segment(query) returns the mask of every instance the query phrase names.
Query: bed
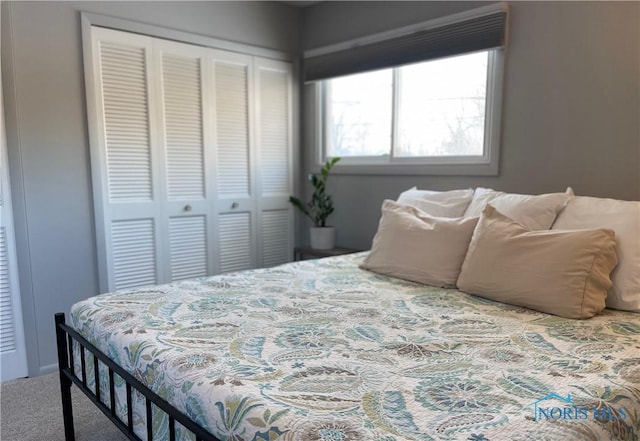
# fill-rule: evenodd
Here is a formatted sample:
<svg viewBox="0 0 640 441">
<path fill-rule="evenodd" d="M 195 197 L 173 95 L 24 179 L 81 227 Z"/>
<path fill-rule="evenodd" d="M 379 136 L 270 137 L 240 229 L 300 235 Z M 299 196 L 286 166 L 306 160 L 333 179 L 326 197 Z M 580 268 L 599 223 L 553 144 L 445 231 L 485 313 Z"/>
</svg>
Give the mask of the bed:
<svg viewBox="0 0 640 441">
<path fill-rule="evenodd" d="M 166 439 L 344 441 L 462 440 L 636 440 L 640 438 L 640 314 L 608 310 L 588 320 L 573 320 L 495 302 L 450 289 L 441 289 L 376 274 L 358 268 L 365 252 L 146 288 L 100 295 L 73 305 L 68 326 L 57 316 L 58 347 L 68 440 L 73 436 L 69 389 L 74 382 L 132 439 Z"/>
</svg>

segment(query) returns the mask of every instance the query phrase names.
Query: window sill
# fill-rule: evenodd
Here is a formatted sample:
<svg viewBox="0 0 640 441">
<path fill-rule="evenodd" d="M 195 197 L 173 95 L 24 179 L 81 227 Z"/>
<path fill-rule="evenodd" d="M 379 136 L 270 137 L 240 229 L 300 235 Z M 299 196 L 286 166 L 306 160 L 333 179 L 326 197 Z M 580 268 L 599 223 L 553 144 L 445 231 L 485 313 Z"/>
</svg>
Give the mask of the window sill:
<svg viewBox="0 0 640 441">
<path fill-rule="evenodd" d="M 343 175 L 430 175 L 469 176 L 497 176 L 499 172 L 497 160 L 486 163 L 468 164 L 392 164 L 359 165 L 336 164 L 331 171 L 332 174 Z M 316 164 L 313 168 L 313 173 L 319 173 L 322 165 Z"/>
</svg>

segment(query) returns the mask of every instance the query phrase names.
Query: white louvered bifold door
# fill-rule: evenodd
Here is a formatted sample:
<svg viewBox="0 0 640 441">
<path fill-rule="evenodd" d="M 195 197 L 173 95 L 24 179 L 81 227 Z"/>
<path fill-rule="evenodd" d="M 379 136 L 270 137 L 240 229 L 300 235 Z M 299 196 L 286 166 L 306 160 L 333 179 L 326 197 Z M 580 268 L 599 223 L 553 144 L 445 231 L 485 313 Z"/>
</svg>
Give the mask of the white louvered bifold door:
<svg viewBox="0 0 640 441">
<path fill-rule="evenodd" d="M 214 205 L 216 214 L 217 246 L 216 272 L 224 273 L 257 267 L 255 201 L 255 184 L 252 180 L 254 164 L 251 146 L 252 134 L 250 119 L 252 102 L 251 57 L 219 51 L 212 51 L 212 64 L 214 147 L 215 192 L 216 196 Z"/>
<path fill-rule="evenodd" d="M 27 376 L 28 372 L 21 303 L 17 269 L 11 201 L 7 157 L 2 91 L 0 78 L 0 199 L 0 382 Z"/>
<path fill-rule="evenodd" d="M 175 43 L 154 39 L 156 71 L 160 73 L 161 119 L 160 126 L 164 128 L 160 135 L 159 153 L 163 178 L 162 196 L 164 200 L 164 233 L 166 254 L 168 258 L 168 281 L 208 276 L 213 273 L 213 248 L 210 243 L 213 228 L 210 209 L 211 201 L 208 197 L 211 193 L 211 170 L 204 165 L 211 160 L 205 148 L 205 127 L 203 113 L 211 111 L 203 105 L 203 99 L 209 94 L 208 85 L 202 81 L 206 70 L 206 49 L 179 43 Z"/>
<path fill-rule="evenodd" d="M 91 44 L 87 48 L 86 73 L 100 286 L 101 292 L 125 289 L 284 263 L 291 260 L 293 227 L 288 197 L 292 192 L 291 134 L 291 65 L 245 55 L 102 28 L 91 27 Z"/>
<path fill-rule="evenodd" d="M 292 193 L 292 106 L 291 87 L 292 77 L 290 64 L 277 61 L 255 58 L 254 65 L 256 79 L 257 113 L 256 123 L 257 141 L 257 158 L 259 166 L 257 170 L 258 188 L 258 209 L 259 265 L 265 267 L 274 266 L 291 261 L 293 244 L 293 214 L 288 199 Z"/>
<path fill-rule="evenodd" d="M 94 27 L 92 41 L 94 94 L 97 123 L 92 134 L 99 147 L 92 151 L 94 189 L 100 202 L 96 204 L 97 231 L 100 259 L 104 250 L 108 275 L 101 275 L 101 292 L 160 283 L 166 270 L 163 262 L 161 201 L 158 171 L 158 156 L 153 147 L 157 142 L 155 89 L 153 85 L 152 38 L 143 36 Z"/>
</svg>

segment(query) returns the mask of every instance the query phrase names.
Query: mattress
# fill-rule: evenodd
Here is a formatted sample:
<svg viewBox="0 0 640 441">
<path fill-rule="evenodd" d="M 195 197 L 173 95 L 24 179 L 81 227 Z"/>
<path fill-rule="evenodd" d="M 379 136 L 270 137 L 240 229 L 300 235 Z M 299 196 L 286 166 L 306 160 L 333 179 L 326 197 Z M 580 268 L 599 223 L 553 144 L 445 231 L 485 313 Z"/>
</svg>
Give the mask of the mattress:
<svg viewBox="0 0 640 441">
<path fill-rule="evenodd" d="M 589 320 L 571 320 L 495 302 L 458 292 L 399 280 L 358 269 L 365 253 L 361 253 L 145 288 L 102 294 L 73 305 L 70 325 L 139 380 L 221 440 L 388 441 L 419 440 L 637 440 L 640 436 L 640 314 L 609 310 Z M 155 439 L 166 439 L 166 418 L 154 418 Z M 144 440 L 144 405 L 134 419 Z M 124 419 L 126 403 L 119 392 L 116 401 L 119 415 Z M 106 383 L 101 386 L 106 401 L 109 393 Z"/>
</svg>

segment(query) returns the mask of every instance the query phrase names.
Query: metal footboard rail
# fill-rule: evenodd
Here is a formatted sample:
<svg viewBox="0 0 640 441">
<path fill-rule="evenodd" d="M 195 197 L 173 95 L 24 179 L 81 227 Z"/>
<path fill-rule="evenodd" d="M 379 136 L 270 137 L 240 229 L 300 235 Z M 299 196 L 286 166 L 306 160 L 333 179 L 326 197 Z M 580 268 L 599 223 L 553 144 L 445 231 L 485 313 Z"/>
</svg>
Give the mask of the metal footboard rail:
<svg viewBox="0 0 640 441">
<path fill-rule="evenodd" d="M 66 441 L 75 441 L 75 435 L 73 418 L 71 388 L 74 383 L 123 433 L 132 441 L 142 441 L 134 432 L 133 417 L 132 392 L 135 390 L 145 398 L 146 416 L 146 429 L 147 441 L 154 441 L 153 434 L 153 404 L 169 416 L 169 441 L 176 441 L 176 421 L 194 435 L 196 441 L 221 441 L 159 396 L 104 354 L 76 331 L 65 324 L 65 313 L 56 313 L 55 318 L 55 323 L 63 415 Z M 115 392 L 115 374 L 124 379 L 126 390 L 127 414 L 127 422 L 122 421 L 116 413 Z M 100 363 L 104 364 L 108 370 L 109 404 L 104 403 L 101 397 L 100 378 Z M 86 351 L 93 355 L 93 363 L 95 392 L 90 389 L 87 384 L 87 372 Z M 80 347 L 80 363 L 82 378 L 75 375 L 73 341 Z"/>
</svg>

